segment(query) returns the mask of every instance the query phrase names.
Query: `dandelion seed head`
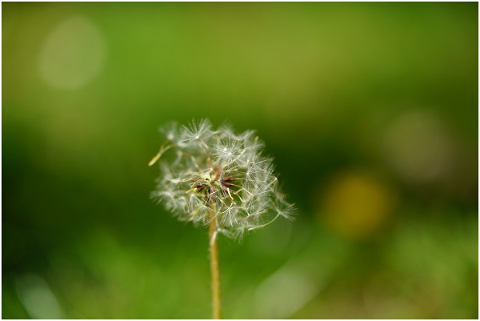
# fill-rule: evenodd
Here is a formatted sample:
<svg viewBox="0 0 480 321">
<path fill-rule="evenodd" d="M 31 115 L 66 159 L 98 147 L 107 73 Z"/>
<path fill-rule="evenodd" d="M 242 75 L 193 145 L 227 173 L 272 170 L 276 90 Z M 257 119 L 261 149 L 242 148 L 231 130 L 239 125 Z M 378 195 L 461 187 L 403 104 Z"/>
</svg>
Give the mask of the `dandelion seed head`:
<svg viewBox="0 0 480 321">
<path fill-rule="evenodd" d="M 210 214 L 212 210 L 217 224 L 217 233 L 221 233 L 229 237 L 240 237 L 247 231 L 265 226 L 281 216 L 287 219 L 293 219 L 294 207 L 286 201 L 278 186 L 278 180 L 274 173 L 273 160 L 262 155 L 263 142 L 251 130 L 236 135 L 229 124 L 213 130 L 210 122 L 205 119 L 179 128 L 174 122 L 161 129 L 170 145 L 162 147 L 166 152 L 162 154 L 160 166 L 161 172 L 156 189 L 151 193 L 151 197 L 159 201 L 179 219 L 207 226 L 211 222 Z"/>
</svg>

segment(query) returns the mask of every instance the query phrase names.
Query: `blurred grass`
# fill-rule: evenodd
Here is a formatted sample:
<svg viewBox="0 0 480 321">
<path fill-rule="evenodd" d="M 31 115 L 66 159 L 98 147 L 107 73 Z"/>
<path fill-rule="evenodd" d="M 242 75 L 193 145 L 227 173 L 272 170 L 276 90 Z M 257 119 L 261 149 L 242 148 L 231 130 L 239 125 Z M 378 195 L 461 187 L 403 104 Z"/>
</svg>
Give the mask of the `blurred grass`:
<svg viewBox="0 0 480 321">
<path fill-rule="evenodd" d="M 3 79 L 2 86 L 2 213 L 2 318 L 209 318 L 210 312 L 206 231 L 178 222 L 148 198 L 159 169 L 146 167 L 161 143 L 157 127 L 173 119 L 185 123 L 193 118 L 209 118 L 217 125 L 229 120 L 238 131 L 254 128 L 266 143 L 266 152 L 275 157 L 283 188 L 300 210 L 294 223 L 279 222 L 246 237 L 241 244 L 220 238 L 220 251 L 225 318 L 478 318 L 478 4 L 474 3 L 252 3 L 117 3 L 3 3 L 2 8 Z"/>
</svg>

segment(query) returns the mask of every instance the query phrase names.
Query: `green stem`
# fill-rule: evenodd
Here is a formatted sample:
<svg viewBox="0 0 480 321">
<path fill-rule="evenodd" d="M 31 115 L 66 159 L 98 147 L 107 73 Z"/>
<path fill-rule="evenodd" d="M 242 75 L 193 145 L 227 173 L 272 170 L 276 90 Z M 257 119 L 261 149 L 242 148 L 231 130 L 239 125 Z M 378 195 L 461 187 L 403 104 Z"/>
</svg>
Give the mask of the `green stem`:
<svg viewBox="0 0 480 321">
<path fill-rule="evenodd" d="M 209 226 L 210 252 L 210 266 L 211 270 L 212 290 L 212 297 L 213 319 L 222 319 L 221 306 L 220 279 L 219 261 L 218 254 L 217 237 L 216 233 L 217 227 L 214 208 L 210 209 L 210 218 L 211 222 Z"/>
</svg>

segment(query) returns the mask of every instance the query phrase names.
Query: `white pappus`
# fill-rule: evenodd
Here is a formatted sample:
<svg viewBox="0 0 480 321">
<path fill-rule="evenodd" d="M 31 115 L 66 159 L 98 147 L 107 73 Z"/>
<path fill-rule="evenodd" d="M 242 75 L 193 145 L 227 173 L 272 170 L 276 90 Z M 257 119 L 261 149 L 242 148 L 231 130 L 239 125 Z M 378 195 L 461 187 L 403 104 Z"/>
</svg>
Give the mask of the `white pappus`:
<svg viewBox="0 0 480 321">
<path fill-rule="evenodd" d="M 259 228 L 269 224 L 281 216 L 291 220 L 294 210 L 293 205 L 286 202 L 284 195 L 279 191 L 278 180 L 274 173 L 273 159 L 262 156 L 263 143 L 255 135 L 254 131 L 247 131 L 236 135 L 229 125 L 224 125 L 214 131 L 210 122 L 205 119 L 179 128 L 175 122 L 160 129 L 167 138 L 159 152 L 149 164 L 151 166 L 162 157 L 160 164 L 161 175 L 157 180 L 157 186 L 150 196 L 160 201 L 181 220 L 208 226 L 213 218 L 216 222 L 217 232 L 232 237 L 241 237 L 245 231 Z"/>
</svg>

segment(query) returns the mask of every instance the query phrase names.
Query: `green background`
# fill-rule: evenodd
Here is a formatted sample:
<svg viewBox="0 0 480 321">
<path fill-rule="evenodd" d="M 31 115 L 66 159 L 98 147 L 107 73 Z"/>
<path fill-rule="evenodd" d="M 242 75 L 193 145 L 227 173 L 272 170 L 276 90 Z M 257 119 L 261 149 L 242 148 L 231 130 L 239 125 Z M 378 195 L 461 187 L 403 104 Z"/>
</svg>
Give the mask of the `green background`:
<svg viewBox="0 0 480 321">
<path fill-rule="evenodd" d="M 228 318 L 478 318 L 478 3 L 469 3 L 79 3 L 2 3 L 2 318 L 211 318 L 207 229 L 176 221 L 165 209 L 148 198 L 160 169 L 146 166 L 163 142 L 158 127 L 174 119 L 183 125 L 193 119 L 208 118 L 217 126 L 228 120 L 239 132 L 253 128 L 266 144 L 265 153 L 274 157 L 282 188 L 298 209 L 294 223 L 280 220 L 237 241 L 219 238 L 224 316 Z"/>
</svg>

